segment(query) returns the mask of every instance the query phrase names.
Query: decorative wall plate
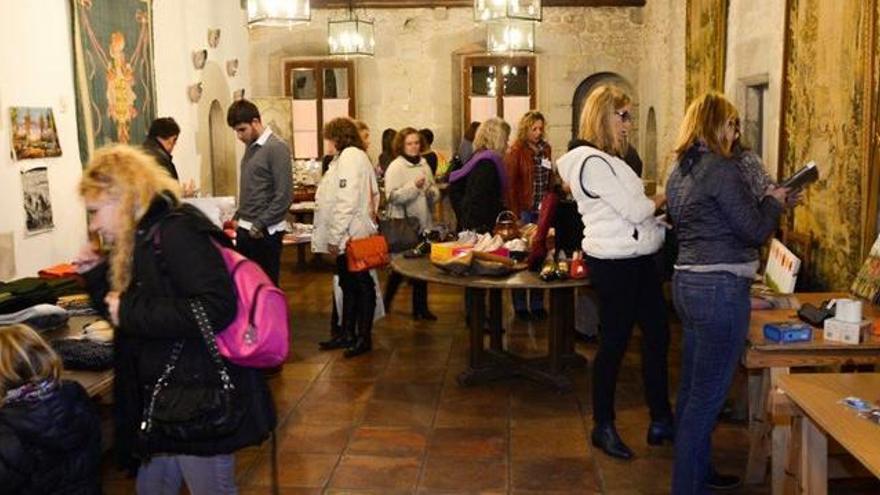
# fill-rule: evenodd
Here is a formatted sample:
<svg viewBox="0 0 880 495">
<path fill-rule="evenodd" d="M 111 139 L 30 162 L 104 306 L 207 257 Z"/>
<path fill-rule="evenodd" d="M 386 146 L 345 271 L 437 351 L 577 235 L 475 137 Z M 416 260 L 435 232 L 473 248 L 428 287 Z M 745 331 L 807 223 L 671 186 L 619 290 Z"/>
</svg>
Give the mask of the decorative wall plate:
<svg viewBox="0 0 880 495">
<path fill-rule="evenodd" d="M 200 82 L 195 84 L 191 85 L 187 88 L 189 100 L 193 103 L 197 103 L 200 99 L 203 91 L 202 82 Z"/>
<path fill-rule="evenodd" d="M 221 31 L 220 29 L 208 29 L 208 43 L 211 48 L 216 48 L 219 44 L 220 39 Z"/>
<path fill-rule="evenodd" d="M 229 77 L 235 77 L 237 73 L 239 64 L 238 58 L 226 61 L 226 70 Z"/>
<path fill-rule="evenodd" d="M 192 53 L 192 58 L 193 64 L 196 69 L 202 69 L 205 65 L 207 58 L 207 49 L 200 49 L 202 50 L 197 50 Z"/>
</svg>

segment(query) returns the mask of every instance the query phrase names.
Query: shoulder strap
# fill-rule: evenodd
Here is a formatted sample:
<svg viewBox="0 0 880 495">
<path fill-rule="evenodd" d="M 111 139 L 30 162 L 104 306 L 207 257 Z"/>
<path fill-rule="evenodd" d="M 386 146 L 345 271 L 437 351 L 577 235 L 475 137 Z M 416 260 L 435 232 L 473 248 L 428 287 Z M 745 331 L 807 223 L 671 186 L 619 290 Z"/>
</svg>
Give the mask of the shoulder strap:
<svg viewBox="0 0 880 495">
<path fill-rule="evenodd" d="M 597 158 L 603 161 L 609 168 L 614 176 L 618 176 L 617 175 L 612 165 L 606 159 L 601 156 L 597 155 L 588 155 L 583 161 L 580 170 L 579 175 L 579 179 L 580 185 L 582 190 L 586 196 L 592 199 L 599 199 L 600 196 L 593 193 L 589 192 L 585 186 L 584 181 L 584 172 L 586 168 L 587 161 L 593 158 Z"/>
</svg>

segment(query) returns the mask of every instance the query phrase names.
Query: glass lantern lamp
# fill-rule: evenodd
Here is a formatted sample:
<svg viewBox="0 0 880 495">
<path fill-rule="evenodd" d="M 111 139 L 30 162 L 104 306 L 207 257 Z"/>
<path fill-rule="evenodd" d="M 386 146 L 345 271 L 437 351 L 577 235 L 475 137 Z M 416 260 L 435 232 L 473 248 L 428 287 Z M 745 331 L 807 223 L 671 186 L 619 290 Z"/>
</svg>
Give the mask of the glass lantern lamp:
<svg viewBox="0 0 880 495">
<path fill-rule="evenodd" d="M 309 22 L 311 19 L 310 0 L 247 0 L 248 27 L 264 26 L 277 27 L 289 27 L 298 24 Z"/>
<path fill-rule="evenodd" d="M 375 51 L 374 22 L 351 17 L 346 20 L 328 20 L 328 40 L 329 54 L 337 56 L 373 56 Z"/>
<path fill-rule="evenodd" d="M 474 19 L 477 21 L 486 22 L 497 19 L 514 19 L 534 21 L 538 22 L 542 21 L 542 0 L 474 0 Z"/>
<path fill-rule="evenodd" d="M 535 22 L 531 21 L 513 20 L 498 20 L 487 23 L 487 48 L 489 53 L 494 54 L 529 53 L 534 53 L 535 49 Z"/>
</svg>

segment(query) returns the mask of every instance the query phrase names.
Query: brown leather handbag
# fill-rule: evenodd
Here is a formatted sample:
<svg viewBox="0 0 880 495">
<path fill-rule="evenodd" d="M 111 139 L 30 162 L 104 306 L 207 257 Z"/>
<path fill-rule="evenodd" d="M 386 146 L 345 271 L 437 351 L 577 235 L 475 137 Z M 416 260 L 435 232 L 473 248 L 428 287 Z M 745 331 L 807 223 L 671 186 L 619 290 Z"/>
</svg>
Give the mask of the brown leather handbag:
<svg viewBox="0 0 880 495">
<path fill-rule="evenodd" d="M 385 237 L 377 234 L 363 238 L 349 240 L 346 247 L 347 267 L 350 272 L 359 272 L 382 267 L 388 265 L 390 261 L 389 249 Z"/>
</svg>

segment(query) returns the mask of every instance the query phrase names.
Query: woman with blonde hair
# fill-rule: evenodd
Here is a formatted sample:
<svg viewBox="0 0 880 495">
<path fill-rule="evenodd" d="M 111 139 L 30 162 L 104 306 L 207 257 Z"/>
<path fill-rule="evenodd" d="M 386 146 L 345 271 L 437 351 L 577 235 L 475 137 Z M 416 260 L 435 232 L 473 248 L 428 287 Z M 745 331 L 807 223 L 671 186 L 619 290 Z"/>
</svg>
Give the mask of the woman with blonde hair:
<svg viewBox="0 0 880 495">
<path fill-rule="evenodd" d="M 474 141 L 474 154 L 464 166 L 450 174 L 450 195 L 457 218 L 459 230 L 471 230 L 481 233 L 491 232 L 495 224 L 497 215 L 504 209 L 504 198 L 508 185 L 508 177 L 503 161 L 503 156 L 506 151 L 511 128 L 504 120 L 496 117 L 484 121 L 478 129 Z"/>
<path fill-rule="evenodd" d="M 74 263 L 85 279 L 93 304 L 116 328 L 114 344 L 114 436 L 117 459 L 125 469 L 137 470 L 137 492 L 144 494 L 177 493 L 184 481 L 192 494 L 235 493 L 234 451 L 263 442 L 275 428 L 276 419 L 272 399 L 261 370 L 236 366 L 220 357 L 211 334 L 222 330 L 234 319 L 237 305 L 233 283 L 215 243 L 231 247 L 230 239 L 194 207 L 180 204 L 178 186 L 148 155 L 128 145 L 115 145 L 95 151 L 78 187 L 90 216 L 89 229 L 110 247 L 107 255 L 86 244 Z"/>
<path fill-rule="evenodd" d="M 581 115 L 580 138 L 588 143 L 572 149 L 558 160 L 560 175 L 570 187 L 585 226 L 583 246 L 590 272 L 591 282 L 598 295 L 600 310 L 600 343 L 592 374 L 593 422 L 591 442 L 612 457 L 631 459 L 633 453 L 616 432 L 614 404 L 617 376 L 634 326 L 637 322 L 642 332 L 642 377 L 651 420 L 647 433 L 647 442 L 655 446 L 673 438 L 673 419 L 669 400 L 667 360 L 669 332 L 660 276 L 653 258 L 664 240 L 664 227 L 654 216 L 654 211 L 665 203 L 664 195 L 646 198 L 641 180 L 623 158 L 628 148 L 628 137 L 632 122 L 632 105 L 630 97 L 614 86 L 600 86 L 588 97 Z"/>
<path fill-rule="evenodd" d="M 711 433 L 722 406 L 744 346 L 749 326 L 750 308 L 749 288 L 759 266 L 759 248 L 776 230 L 788 190 L 771 186 L 758 202 L 731 151 L 736 137 L 738 116 L 736 108 L 719 93 L 707 93 L 693 101 L 686 112 L 675 149 L 676 163 L 667 185 L 669 217 L 676 231 L 679 246 L 673 279 L 673 298 L 683 328 L 682 371 L 676 407 L 677 424 L 684 426 L 676 430 L 675 455 L 672 490 L 676 494 L 702 494 L 713 488 L 731 488 L 739 483 L 739 477 L 718 475 L 710 465 Z"/>
<path fill-rule="evenodd" d="M 61 380 L 61 363 L 59 358 L 44 340 L 30 327 L 22 325 L 0 327 L 0 485 L 5 493 L 52 495 L 56 494 L 97 495 L 101 494 L 100 471 L 101 440 L 100 421 L 96 409 L 80 384 Z"/>
<path fill-rule="evenodd" d="M 518 126 L 516 139 L 506 154 L 505 161 L 511 186 L 507 190 L 507 207 L 525 223 L 537 223 L 539 206 L 550 189 L 553 168 L 551 160 L 552 150 L 550 146 L 544 139 L 546 122 L 543 114 L 535 110 L 531 110 L 523 115 Z M 544 319 L 547 315 L 544 305 L 544 290 L 512 290 L 512 298 L 516 316 L 521 320 Z"/>
</svg>

